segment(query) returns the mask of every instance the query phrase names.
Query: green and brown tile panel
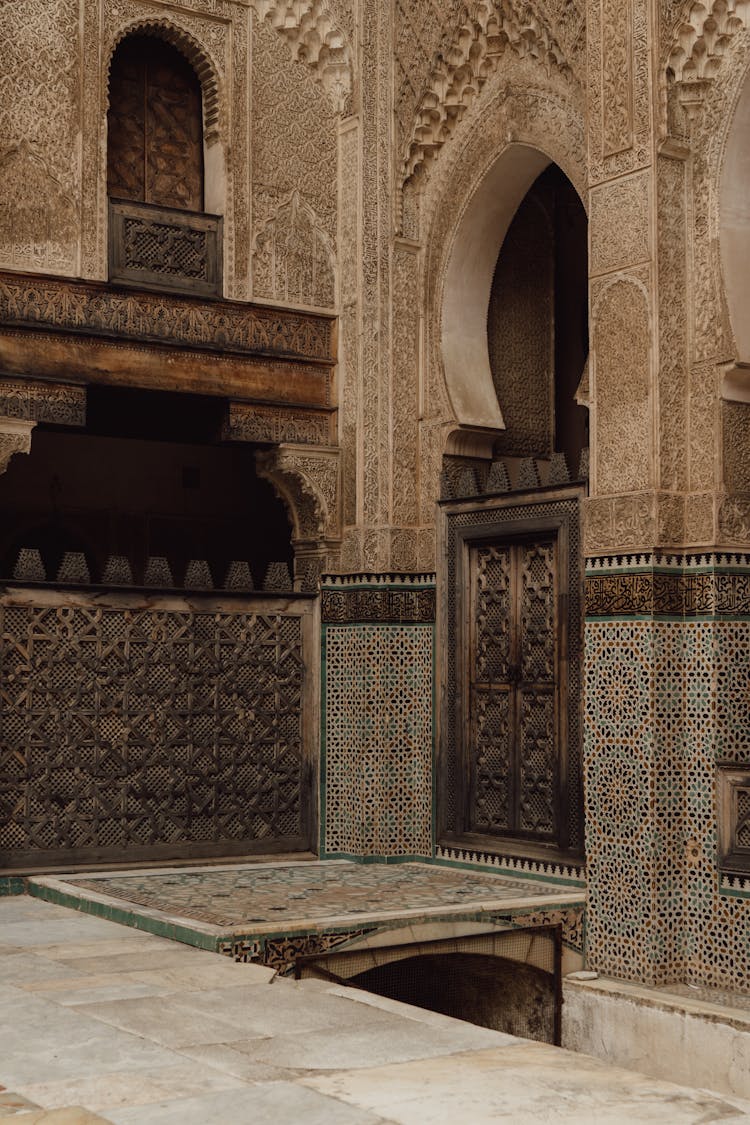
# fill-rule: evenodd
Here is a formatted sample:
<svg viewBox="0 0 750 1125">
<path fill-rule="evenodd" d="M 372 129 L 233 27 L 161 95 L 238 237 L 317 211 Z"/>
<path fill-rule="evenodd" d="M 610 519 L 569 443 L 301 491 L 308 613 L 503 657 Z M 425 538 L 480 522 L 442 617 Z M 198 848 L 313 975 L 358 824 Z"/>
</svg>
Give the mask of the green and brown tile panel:
<svg viewBox="0 0 750 1125">
<path fill-rule="evenodd" d="M 607 975 L 656 984 L 677 980 L 750 993 L 750 908 L 746 879 L 720 871 L 717 835 L 719 765 L 750 763 L 750 557 L 741 555 L 692 555 L 667 559 L 651 557 L 590 560 L 586 574 L 585 701 L 586 848 L 589 885 L 587 940 L 589 966 Z"/>
<path fill-rule="evenodd" d="M 435 576 L 430 574 L 398 575 L 362 575 L 323 578 L 321 596 L 322 630 L 322 716 L 321 857 L 395 860 L 433 855 L 433 739 Z"/>
</svg>

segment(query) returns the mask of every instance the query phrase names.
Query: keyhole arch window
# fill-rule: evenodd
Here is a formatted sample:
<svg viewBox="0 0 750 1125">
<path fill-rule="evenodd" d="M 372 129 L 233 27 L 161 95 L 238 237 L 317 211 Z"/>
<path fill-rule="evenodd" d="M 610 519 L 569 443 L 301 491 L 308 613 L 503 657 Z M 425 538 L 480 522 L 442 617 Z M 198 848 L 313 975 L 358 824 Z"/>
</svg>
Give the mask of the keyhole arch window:
<svg viewBox="0 0 750 1125">
<path fill-rule="evenodd" d="M 140 32 L 124 38 L 115 51 L 110 68 L 107 159 L 108 194 L 111 199 L 195 212 L 204 211 L 204 163 L 203 100 L 201 83 L 191 64 L 177 48 L 164 40 Z"/>
</svg>

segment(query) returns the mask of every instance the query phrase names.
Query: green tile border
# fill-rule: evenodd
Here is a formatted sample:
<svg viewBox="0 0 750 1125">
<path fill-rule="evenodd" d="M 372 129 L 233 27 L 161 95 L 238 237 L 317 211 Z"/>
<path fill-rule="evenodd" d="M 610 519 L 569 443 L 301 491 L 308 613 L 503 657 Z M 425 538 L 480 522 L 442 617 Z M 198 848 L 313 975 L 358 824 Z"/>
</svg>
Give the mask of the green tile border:
<svg viewBox="0 0 750 1125">
<path fill-rule="evenodd" d="M 92 900 L 35 883 L 30 878 L 25 891 L 31 897 L 46 901 L 163 938 L 224 956 L 221 946 L 241 943 L 254 944 L 264 953 L 267 942 L 309 937 L 345 936 L 351 934 L 353 942 L 361 936 L 357 931 L 365 931 L 365 936 L 425 924 L 478 922 L 490 925 L 512 921 L 514 917 L 541 910 L 559 911 L 583 909 L 585 926 L 585 900 L 575 896 L 543 906 L 516 905 L 507 909 L 495 908 L 490 911 L 471 910 L 433 914 L 406 915 L 373 922 L 363 918 L 360 925 L 355 915 L 346 924 L 326 925 L 323 919 L 317 927 L 297 926 L 259 933 L 250 931 L 226 931 L 212 935 L 204 934 L 185 925 L 163 921 L 137 912 Z M 394 862 L 407 862 L 397 856 Z"/>
<path fill-rule="evenodd" d="M 2 876 L 0 879 L 0 897 L 19 896 L 27 893 L 26 878 L 14 876 Z"/>
<path fill-rule="evenodd" d="M 213 952 L 219 952 L 219 943 L 233 939 L 233 934 L 207 935 L 186 926 L 157 919 L 133 911 L 92 900 L 35 883 L 32 877 L 27 884 L 27 892 L 29 896 L 63 906 L 170 940 L 177 941 L 194 947 Z"/>
</svg>

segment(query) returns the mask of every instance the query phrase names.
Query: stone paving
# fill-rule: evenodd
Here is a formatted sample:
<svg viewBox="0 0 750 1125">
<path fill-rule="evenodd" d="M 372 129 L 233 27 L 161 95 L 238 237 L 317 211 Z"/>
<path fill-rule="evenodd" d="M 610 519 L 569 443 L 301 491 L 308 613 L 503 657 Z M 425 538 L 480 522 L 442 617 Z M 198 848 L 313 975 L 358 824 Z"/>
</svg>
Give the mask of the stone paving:
<svg viewBox="0 0 750 1125">
<path fill-rule="evenodd" d="M 493 1122 L 618 1123 L 649 1122 L 673 1125 L 750 1121 L 750 1106 L 735 1099 L 679 1087 L 548 1046 L 523 1040 L 323 981 L 281 979 L 266 967 L 247 965 L 40 900 L 19 896 L 0 898 L 0 1121 L 49 1125 L 92 1125 L 96 1120 L 118 1125 L 417 1125 L 452 1125 L 459 1119 L 478 1125 Z"/>
</svg>

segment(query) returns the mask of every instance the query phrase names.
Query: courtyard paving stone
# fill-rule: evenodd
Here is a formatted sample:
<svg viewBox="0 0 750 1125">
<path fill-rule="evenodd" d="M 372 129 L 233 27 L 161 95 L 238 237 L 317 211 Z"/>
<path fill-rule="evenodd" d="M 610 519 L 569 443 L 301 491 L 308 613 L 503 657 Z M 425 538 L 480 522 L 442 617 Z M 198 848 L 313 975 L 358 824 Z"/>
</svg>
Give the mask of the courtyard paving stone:
<svg viewBox="0 0 750 1125">
<path fill-rule="evenodd" d="M 269 970 L 154 937 L 148 938 L 123 926 L 34 900 L 0 899 L 0 932 L 21 925 L 32 944 L 21 952 L 0 952 L 0 978 L 6 962 L 16 963 L 11 983 L 0 984 L 0 1083 L 21 1108 L 0 1107 L 0 1118 L 37 1125 L 88 1125 L 98 1120 L 117 1125 L 298 1125 L 454 1125 L 457 1118 L 479 1125 L 485 1122 L 659 1122 L 690 1125 L 711 1121 L 750 1122 L 750 1106 L 735 1099 L 671 1085 L 555 1048 L 518 1039 L 358 991 L 316 980 L 294 981 L 273 976 Z M 151 995 L 132 996 L 132 987 L 150 988 Z"/>
</svg>

